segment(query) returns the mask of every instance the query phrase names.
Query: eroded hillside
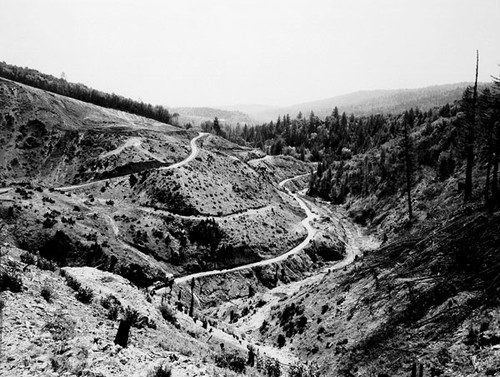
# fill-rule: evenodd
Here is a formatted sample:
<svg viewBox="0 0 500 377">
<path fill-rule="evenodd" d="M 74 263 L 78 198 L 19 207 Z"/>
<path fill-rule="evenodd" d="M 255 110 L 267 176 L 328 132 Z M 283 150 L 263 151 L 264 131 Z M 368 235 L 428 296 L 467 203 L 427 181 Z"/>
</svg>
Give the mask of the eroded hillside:
<svg viewBox="0 0 500 377">
<path fill-rule="evenodd" d="M 147 285 L 167 273 L 180 274 L 233 266 L 254 262 L 284 253 L 305 238 L 306 231 L 300 222 L 304 212 L 294 199 L 278 186 L 278 180 L 306 173 L 311 169 L 305 163 L 288 158 L 274 157 L 269 163 L 277 173 L 271 173 L 246 162 L 251 151 L 215 137 L 191 132 L 134 115 L 103 108 L 8 81 L 1 80 L 2 114 L 2 178 L 5 189 L 1 200 L 5 240 L 30 251 L 37 252 L 61 265 L 94 266 L 119 273 L 140 285 Z"/>
<path fill-rule="evenodd" d="M 16 182 L 29 182 L 51 187 L 58 185 L 72 184 L 120 175 L 170 164 L 181 160 L 189 154 L 188 142 L 197 133 L 190 133 L 183 129 L 138 116 L 93 105 L 6 80 L 0 78 L 0 180 L 6 185 Z"/>
</svg>

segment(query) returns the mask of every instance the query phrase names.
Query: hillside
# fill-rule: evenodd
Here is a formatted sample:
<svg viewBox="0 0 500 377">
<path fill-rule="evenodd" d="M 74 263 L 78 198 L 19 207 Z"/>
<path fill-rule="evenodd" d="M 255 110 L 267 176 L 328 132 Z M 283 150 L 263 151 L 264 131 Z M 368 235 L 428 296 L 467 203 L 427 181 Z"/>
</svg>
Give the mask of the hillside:
<svg viewBox="0 0 500 377">
<path fill-rule="evenodd" d="M 309 183 L 309 194 L 324 198 L 332 208 L 343 207 L 355 222 L 366 225 L 384 242 L 374 249 L 364 248 L 353 263 L 340 270 L 331 267 L 323 272 L 285 286 L 273 288 L 264 295 L 271 304 L 238 318 L 236 324 L 263 342 L 270 342 L 307 360 L 318 375 L 361 376 L 403 376 L 421 374 L 435 376 L 468 376 L 499 375 L 500 326 L 497 319 L 500 308 L 498 298 L 500 265 L 497 252 L 500 247 L 498 173 L 498 159 L 491 160 L 491 150 L 498 150 L 498 91 L 483 90 L 479 94 L 478 123 L 469 122 L 472 91 L 465 92 L 460 103 L 425 112 L 411 110 L 403 114 L 369 117 L 374 123 L 363 124 L 363 118 L 353 118 L 343 124 L 334 120 L 325 126 L 336 128 L 334 148 L 328 149 L 333 140 L 324 140 L 323 158 Z M 477 139 L 474 148 L 476 162 L 472 170 L 472 198 L 464 202 L 466 162 L 467 127 L 475 127 Z M 296 119 L 292 125 L 299 124 L 315 138 L 314 120 Z M 405 147 L 411 159 L 410 180 L 406 174 Z M 407 190 L 409 184 L 413 211 L 409 218 Z M 246 301 L 237 306 L 253 308 Z"/>
<path fill-rule="evenodd" d="M 182 160 L 189 152 L 184 146 L 193 134 L 183 129 L 132 114 L 101 107 L 6 80 L 0 79 L 0 182 L 6 185 L 15 182 L 24 182 L 28 181 L 46 186 L 72 184 L 129 173 L 146 166 L 156 167 Z"/>
<path fill-rule="evenodd" d="M 89 103 L 108 108 L 127 112 L 129 113 L 147 117 L 165 123 L 171 123 L 172 119 L 168 111 L 163 106 L 153 105 L 137 101 L 112 93 L 107 93 L 88 87 L 83 84 L 70 82 L 66 81 L 64 73 L 60 79 L 27 67 L 22 67 L 0 62 L 0 77 L 6 79 L 18 82 L 53 93 L 59 94 Z"/>
<path fill-rule="evenodd" d="M 216 116 L 223 124 L 234 126 L 238 124 L 244 125 L 245 124 L 251 125 L 257 122 L 244 112 L 237 110 L 222 109 L 206 107 L 173 107 L 169 109 L 172 114 L 179 114 L 178 119 L 178 123 L 182 125 L 189 124 L 195 127 L 199 127 L 204 122 L 209 121 L 213 121 Z"/>
<path fill-rule="evenodd" d="M 477 123 L 471 123 L 471 91 L 464 92 L 461 102 L 425 111 L 411 109 L 402 114 L 350 117 L 333 114 L 323 121 L 317 117 L 284 118 L 281 123 L 242 129 L 241 145 L 194 128 L 188 130 L 115 110 L 103 108 L 6 80 L 0 80 L 2 161 L 0 199 L 2 350 L 1 372 L 6 375 L 159 376 L 162 368 L 175 376 L 197 376 L 316 377 L 324 375 L 353 376 L 407 376 L 421 367 L 426 375 L 499 375 L 500 324 L 497 319 L 500 265 L 498 166 L 498 112 L 496 92 L 480 91 Z M 471 198 L 464 204 L 466 128 L 477 127 Z M 409 217 L 407 194 L 414 209 Z"/>
<path fill-rule="evenodd" d="M 262 153 L 195 130 L 190 131 L 126 113 L 100 107 L 7 80 L 0 80 L 1 106 L 2 186 L 0 190 L 1 280 L 3 325 L 2 350 L 2 372 L 27 375 L 52 373 L 96 376 L 141 375 L 167 363 L 177 376 L 228 375 L 227 368 L 237 371 L 244 369 L 249 346 L 256 353 L 261 347 L 250 338 L 242 344 L 243 334 L 224 320 L 205 316 L 201 310 L 237 296 L 247 296 L 250 283 L 254 292 L 265 291 L 278 283 L 299 280 L 309 272 L 344 257 L 345 234 L 329 228 L 330 217 L 315 215 L 295 191 L 304 188 L 312 168 L 309 164 L 286 156 L 261 157 Z M 278 359 L 286 364 L 297 361 L 293 354 L 262 345 L 274 357 L 253 355 L 260 363 L 247 367 L 252 374 L 264 376 L 281 369 Z M 121 320 L 132 326 L 128 347 L 117 346 L 115 338 Z M 190 297 L 188 283 L 196 277 L 202 291 Z M 226 279 L 231 273 L 211 274 L 225 268 L 234 270 L 235 280 Z M 200 316 L 195 322 L 186 310 L 190 305 Z M 274 271 L 281 262 L 282 270 L 278 276 Z"/>
<path fill-rule="evenodd" d="M 370 115 L 380 113 L 400 113 L 411 108 L 418 108 L 425 111 L 431 108 L 444 106 L 447 103 L 452 103 L 461 98 L 463 91 L 470 83 L 458 83 L 454 84 L 439 85 L 414 89 L 404 89 L 360 91 L 321 100 L 297 104 L 291 106 L 269 109 L 264 111 L 248 112 L 249 115 L 262 122 L 276 121 L 278 116 L 288 114 L 294 118 L 300 111 L 307 117 L 312 110 L 318 117 L 323 118 L 332 114 L 333 109 L 337 107 L 340 113 L 344 112 L 349 115 L 352 113 L 357 116 Z"/>
<path fill-rule="evenodd" d="M 197 143 L 193 137 L 197 133 L 114 110 L 106 109 L 8 81 L 2 81 L 2 178 L 4 186 L 19 185 L 3 195 L 2 205 L 7 226 L 4 230 L 5 239 L 32 251 L 40 250 L 63 265 L 104 265 L 106 269 L 120 273 L 140 285 L 148 284 L 161 273 L 180 273 L 253 262 L 284 252 L 305 236 L 300 223 L 301 210 L 294 201 L 277 189 L 277 183 L 238 159 L 218 150 L 219 138 L 207 137 L 209 149 L 203 150 L 203 138 Z M 304 163 L 284 160 L 290 175 L 303 174 L 309 170 Z M 243 150 L 233 145 L 233 149 Z"/>
</svg>

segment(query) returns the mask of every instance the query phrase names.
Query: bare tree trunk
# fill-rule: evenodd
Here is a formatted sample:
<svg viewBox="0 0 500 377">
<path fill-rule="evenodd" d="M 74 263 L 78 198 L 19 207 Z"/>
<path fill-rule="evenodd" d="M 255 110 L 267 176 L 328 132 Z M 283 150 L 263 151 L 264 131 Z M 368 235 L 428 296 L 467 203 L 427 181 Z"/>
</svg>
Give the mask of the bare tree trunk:
<svg viewBox="0 0 500 377">
<path fill-rule="evenodd" d="M 195 282 L 194 277 L 191 281 L 191 299 L 189 311 L 189 316 L 192 317 L 194 316 L 194 292 Z"/>
<path fill-rule="evenodd" d="M 490 152 L 488 156 L 487 167 L 486 178 L 484 196 L 486 205 L 488 205 L 490 196 L 489 197 L 490 185 L 490 176 L 491 174 L 492 160 Z"/>
<path fill-rule="evenodd" d="M 487 156 L 487 165 L 485 186 L 484 195 L 485 202 L 487 207 L 491 206 L 490 205 L 490 193 L 491 177 L 491 173 L 493 162 L 495 147 L 494 141 L 495 137 L 494 132 L 494 124 L 492 119 L 487 119 L 487 132 L 486 136 L 488 145 Z"/>
<path fill-rule="evenodd" d="M 498 201 L 499 197 L 498 182 L 498 168 L 499 164 L 500 144 L 500 123 L 495 126 L 497 127 L 496 138 L 496 150 L 493 157 L 493 166 L 492 189 L 492 197 L 494 201 Z"/>
<path fill-rule="evenodd" d="M 119 323 L 119 325 L 117 333 L 115 337 L 114 343 L 119 345 L 123 347 L 127 347 L 130 329 L 131 325 L 130 321 L 129 321 L 125 319 L 121 319 Z"/>
<path fill-rule="evenodd" d="M 410 145 L 408 125 L 408 120 L 405 114 L 404 123 L 404 145 L 405 155 L 406 175 L 407 191 L 408 211 L 409 221 L 411 221 L 413 217 L 412 209 L 411 194 L 411 189 L 412 171 L 411 166 L 410 149 Z"/>
<path fill-rule="evenodd" d="M 464 197 L 464 201 L 468 201 L 472 199 L 472 172 L 474 161 L 474 152 L 476 117 L 477 95 L 478 67 L 479 61 L 479 53 L 480 52 L 476 51 L 476 68 L 475 81 L 473 93 L 472 113 L 469 120 L 468 131 L 468 137 L 466 151 L 467 158 L 466 173 L 465 186 Z"/>
</svg>

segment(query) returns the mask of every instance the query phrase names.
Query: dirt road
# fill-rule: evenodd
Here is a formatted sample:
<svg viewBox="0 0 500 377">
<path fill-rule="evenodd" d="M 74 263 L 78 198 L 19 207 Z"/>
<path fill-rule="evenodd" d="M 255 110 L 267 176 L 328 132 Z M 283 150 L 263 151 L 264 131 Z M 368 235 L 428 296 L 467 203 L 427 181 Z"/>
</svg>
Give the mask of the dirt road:
<svg viewBox="0 0 500 377">
<path fill-rule="evenodd" d="M 298 179 L 308 175 L 309 173 L 286 179 L 279 183 L 279 186 L 283 188 L 295 199 L 306 214 L 306 218 L 302 220 L 302 224 L 306 229 L 308 233 L 306 238 L 301 243 L 282 255 L 272 258 L 228 269 L 206 271 L 180 277 L 175 279 L 175 284 L 180 284 L 195 279 L 203 277 L 228 273 L 253 268 L 259 266 L 263 266 L 276 263 L 285 260 L 290 256 L 296 254 L 305 248 L 314 237 L 317 231 L 311 224 L 314 220 L 318 219 L 318 215 L 312 212 L 303 200 L 297 194 L 293 193 L 285 187 L 285 184 L 295 179 Z"/>
<path fill-rule="evenodd" d="M 194 138 L 190 140 L 191 151 L 190 155 L 185 159 L 177 163 L 167 166 L 163 166 L 156 169 L 158 170 L 168 170 L 176 168 L 183 166 L 187 164 L 196 158 L 199 152 L 199 149 L 196 143 L 197 140 L 207 135 L 208 134 L 200 131 L 199 135 Z M 101 180 L 85 183 L 77 185 L 66 186 L 57 188 L 54 188 L 55 191 L 64 192 L 70 191 L 95 185 L 107 182 L 121 177 L 114 177 Z M 136 145 L 138 141 L 134 140 L 130 145 Z"/>
</svg>

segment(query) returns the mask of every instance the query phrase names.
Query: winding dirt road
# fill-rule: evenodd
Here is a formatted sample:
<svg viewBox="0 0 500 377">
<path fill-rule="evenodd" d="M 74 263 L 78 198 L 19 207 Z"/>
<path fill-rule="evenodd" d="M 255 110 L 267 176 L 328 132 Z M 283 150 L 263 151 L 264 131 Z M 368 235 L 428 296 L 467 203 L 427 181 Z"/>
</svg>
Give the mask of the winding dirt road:
<svg viewBox="0 0 500 377">
<path fill-rule="evenodd" d="M 293 193 L 287 188 L 284 186 L 290 181 L 310 175 L 309 173 L 286 179 L 279 183 L 279 187 L 285 188 L 285 189 L 299 204 L 306 214 L 306 218 L 301 221 L 302 224 L 306 229 L 308 233 L 306 238 L 299 244 L 287 252 L 276 257 L 228 269 L 207 271 L 179 277 L 174 280 L 176 284 L 179 284 L 187 282 L 193 279 L 209 276 L 223 274 L 243 270 L 250 269 L 255 267 L 269 265 L 285 260 L 290 256 L 298 253 L 306 247 L 314 237 L 317 231 L 311 224 L 315 220 L 320 216 L 312 212 L 306 204 L 297 194 Z"/>
<path fill-rule="evenodd" d="M 142 137 L 132 137 L 127 140 L 124 144 L 114 150 L 103 153 L 100 157 L 103 158 L 122 153 L 125 148 L 133 147 L 146 155 L 159 162 L 164 164 L 167 162 L 164 160 L 159 158 L 149 151 L 142 147 L 142 143 L 143 139 Z"/>
<path fill-rule="evenodd" d="M 158 170 L 168 170 L 180 167 L 185 165 L 192 161 L 197 157 L 199 153 L 199 149 L 197 145 L 196 144 L 197 140 L 209 134 L 205 132 L 200 132 L 199 135 L 194 138 L 190 141 L 191 150 L 192 150 L 191 154 L 185 159 L 177 163 L 175 163 L 171 165 L 158 168 Z"/>
<path fill-rule="evenodd" d="M 201 131 L 198 136 L 194 137 L 190 142 L 191 152 L 189 156 L 183 160 L 177 163 L 167 166 L 163 166 L 156 169 L 158 170 L 168 170 L 173 169 L 184 166 L 196 158 L 199 153 L 199 149 L 195 142 L 209 133 L 202 132 Z M 83 184 L 67 186 L 56 188 L 54 188 L 55 191 L 64 192 L 70 191 L 78 189 L 92 186 L 98 184 L 108 182 L 114 179 L 121 178 L 123 179 L 123 175 L 119 177 L 116 177 L 104 179 L 96 181 L 84 183 Z"/>
</svg>

